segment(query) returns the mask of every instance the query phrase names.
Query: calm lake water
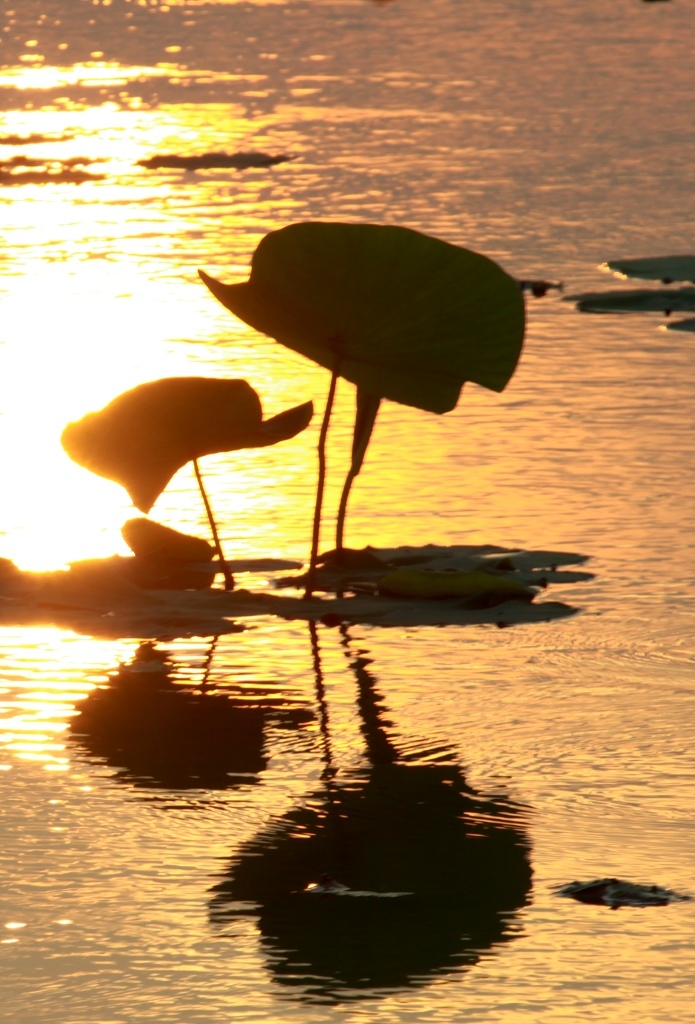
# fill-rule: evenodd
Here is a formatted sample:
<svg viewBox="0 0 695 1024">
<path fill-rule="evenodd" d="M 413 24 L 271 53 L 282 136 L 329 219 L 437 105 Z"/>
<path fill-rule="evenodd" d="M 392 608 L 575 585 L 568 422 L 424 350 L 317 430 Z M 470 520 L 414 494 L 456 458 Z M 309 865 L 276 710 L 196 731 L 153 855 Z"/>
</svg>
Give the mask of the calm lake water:
<svg viewBox="0 0 695 1024">
<path fill-rule="evenodd" d="M 550 588 L 549 596 L 580 609 L 571 619 L 512 627 L 330 628 L 261 618 L 226 636 L 107 640 L 51 628 L 1 627 L 1 1019 L 18 1024 L 225 1024 L 232 1021 L 383 1022 L 684 1022 L 692 1019 L 695 903 L 616 911 L 557 898 L 554 885 L 612 875 L 693 894 L 695 647 L 695 365 L 692 335 L 667 330 L 659 315 L 590 316 L 553 292 L 528 302 L 529 326 L 521 366 L 502 396 L 467 385 L 457 409 L 442 418 L 386 402 L 352 500 L 347 540 L 351 545 L 482 544 L 583 553 L 594 579 Z M 1 61 L 0 453 L 3 483 L 0 554 L 26 569 L 55 569 L 81 558 L 127 553 L 119 529 L 133 512 L 122 489 L 71 464 L 58 444 L 62 426 L 143 380 L 187 374 L 245 378 L 261 393 L 267 415 L 310 398 L 322 409 L 329 375 L 233 319 L 197 280 L 199 266 L 228 281 L 245 279 L 251 254 L 264 233 L 295 221 L 331 219 L 402 224 L 484 252 L 516 277 L 564 281 L 565 293 L 622 286 L 598 267 L 607 259 L 694 251 L 692 5 L 621 0 L 429 0 L 259 0 L 255 2 L 24 0 L 4 4 Z M 229 557 L 308 557 L 318 416 L 307 432 L 276 448 L 204 460 Z M 137 163 L 156 154 L 218 151 L 263 151 L 293 158 L 268 170 L 148 170 Z M 193 473 L 179 472 L 152 512 L 160 523 L 207 535 Z M 352 430 L 352 387 L 342 384 L 331 445 L 325 540 L 329 539 Z M 328 870 L 341 880 L 343 862 L 358 865 L 372 892 L 413 895 L 324 899 L 300 891 Z M 93 176 L 72 184 L 25 177 L 61 169 Z M 238 577 L 240 585 L 270 586 L 266 577 Z"/>
</svg>

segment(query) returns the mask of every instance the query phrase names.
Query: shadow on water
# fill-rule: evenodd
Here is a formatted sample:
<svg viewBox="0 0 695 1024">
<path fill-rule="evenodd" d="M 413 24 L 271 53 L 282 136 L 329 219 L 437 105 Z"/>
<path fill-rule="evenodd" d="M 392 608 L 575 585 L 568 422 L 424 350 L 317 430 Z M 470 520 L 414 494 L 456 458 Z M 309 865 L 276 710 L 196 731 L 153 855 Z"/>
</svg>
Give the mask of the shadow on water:
<svg viewBox="0 0 695 1024">
<path fill-rule="evenodd" d="M 310 624 L 326 764 L 321 787 L 300 806 L 275 821 L 239 850 L 224 880 L 215 887 L 210 906 L 211 921 L 228 927 L 237 915 L 255 917 L 268 956 L 268 967 L 276 982 L 297 988 L 296 997 L 309 1002 L 333 1002 L 379 994 L 379 990 L 425 985 L 440 975 L 469 968 L 496 945 L 514 938 L 521 927 L 512 918 L 528 901 L 531 888 L 530 843 L 521 823 L 521 808 L 503 797 L 483 798 L 469 787 L 448 749 L 398 752 L 365 650 L 353 653 L 347 629 L 342 629 L 344 647 L 358 686 L 357 702 L 369 766 L 346 774 L 334 766 L 316 625 Z"/>
<path fill-rule="evenodd" d="M 95 689 L 80 706 L 80 712 L 71 722 L 72 741 L 90 756 L 116 769 L 115 778 L 141 788 L 222 790 L 255 784 L 266 767 L 265 732 L 270 718 L 275 726 L 296 727 L 314 718 L 312 712 L 258 686 L 250 693 L 233 694 L 216 692 L 208 685 L 215 647 L 214 640 L 207 654 L 203 675 L 194 685 L 179 681 L 166 651 L 148 643 L 141 643 L 131 664 L 122 665 L 111 675 L 108 687 Z"/>
</svg>

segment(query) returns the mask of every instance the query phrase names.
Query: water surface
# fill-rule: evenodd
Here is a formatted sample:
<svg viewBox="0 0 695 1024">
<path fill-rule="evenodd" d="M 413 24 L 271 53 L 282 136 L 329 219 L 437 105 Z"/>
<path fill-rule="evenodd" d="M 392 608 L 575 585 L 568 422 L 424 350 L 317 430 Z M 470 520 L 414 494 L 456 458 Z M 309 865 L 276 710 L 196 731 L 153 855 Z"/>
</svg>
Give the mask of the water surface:
<svg viewBox="0 0 695 1024">
<path fill-rule="evenodd" d="M 593 581 L 551 588 L 551 596 L 581 609 L 572 619 L 500 630 L 493 627 L 339 630 L 261 619 L 226 637 L 163 636 L 153 652 L 136 638 L 105 640 L 47 628 L 2 628 L 3 1010 L 15 1024 L 130 1021 L 183 1024 L 262 1020 L 417 1022 L 421 1020 L 682 1022 L 691 1019 L 693 904 L 614 912 L 557 898 L 553 885 L 611 874 L 693 893 L 694 398 L 695 372 L 688 335 L 664 331 L 659 316 L 589 317 L 554 293 L 528 302 L 529 330 L 520 368 L 501 397 L 467 385 L 458 408 L 443 418 L 386 403 L 351 503 L 349 544 L 468 543 L 574 551 L 589 555 Z M 27 569 L 58 568 L 79 558 L 126 553 L 119 527 L 133 512 L 120 488 L 71 464 L 58 445 L 62 426 L 144 379 L 183 374 L 244 377 L 261 393 L 267 415 L 311 397 L 322 408 L 328 375 L 231 318 L 197 281 L 198 266 L 229 281 L 245 279 L 251 253 L 265 232 L 300 219 L 335 219 L 403 224 L 485 252 L 517 277 L 563 280 L 566 293 L 616 286 L 597 266 L 606 259 L 693 251 L 691 19 L 686 4 L 541 0 L 344 2 L 105 3 L 28 0 L 4 11 L 0 100 L 4 113 L 0 159 L 10 177 L 73 168 L 95 177 L 76 183 L 3 178 L 0 379 L 3 485 L 0 555 Z M 204 468 L 230 555 L 307 558 L 318 424 L 275 449 L 205 459 Z M 293 157 L 271 169 L 154 172 L 137 164 L 158 152 L 259 151 Z M 152 510 L 159 522 L 206 535 L 193 473 L 183 469 Z M 347 462 L 353 395 L 342 386 L 331 445 L 326 542 Z M 323 871 L 363 891 L 413 893 L 399 897 L 316 897 L 300 892 Z"/>
</svg>

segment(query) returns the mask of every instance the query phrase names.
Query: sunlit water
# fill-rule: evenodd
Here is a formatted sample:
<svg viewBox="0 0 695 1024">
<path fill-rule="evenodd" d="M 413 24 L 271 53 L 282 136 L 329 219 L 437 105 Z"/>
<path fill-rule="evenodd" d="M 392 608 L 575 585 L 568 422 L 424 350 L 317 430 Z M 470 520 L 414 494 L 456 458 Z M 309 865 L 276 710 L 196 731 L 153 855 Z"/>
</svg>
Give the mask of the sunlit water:
<svg viewBox="0 0 695 1024">
<path fill-rule="evenodd" d="M 51 629 L 3 628 L 2 645 L 2 1018 L 17 1024 L 88 1024 L 135 1020 L 163 1024 L 226 1024 L 230 1021 L 690 1021 L 695 903 L 616 912 L 557 898 L 553 885 L 611 874 L 693 893 L 694 528 L 695 372 L 689 335 L 664 331 L 659 316 L 590 317 L 553 292 L 529 303 L 529 332 L 520 368 L 502 396 L 467 387 L 457 410 L 442 418 L 386 403 L 350 507 L 350 544 L 477 543 L 575 551 L 591 556 L 592 582 L 552 588 L 552 597 L 582 609 L 573 619 L 501 630 L 491 627 L 339 630 L 261 619 L 232 635 L 162 641 L 154 657 L 134 639 L 104 641 Z M 231 318 L 197 281 L 198 266 L 227 280 L 244 280 L 255 244 L 268 231 L 300 219 L 336 219 L 404 224 L 483 251 L 517 277 L 563 280 L 566 293 L 615 285 L 597 266 L 611 258 L 694 251 L 692 15 L 687 2 L 477 0 L 193 3 L 25 0 L 4 6 L 2 45 L 0 423 L 3 486 L 0 555 L 27 569 L 57 568 L 79 558 L 126 552 L 119 528 L 132 511 L 122 490 L 70 463 L 58 443 L 63 425 L 144 379 L 185 374 L 244 377 L 261 393 L 267 415 L 312 397 L 322 409 L 328 375 Z M 206 459 L 203 466 L 230 555 L 307 558 L 317 422 L 306 433 L 275 448 Z M 162 151 L 192 154 L 218 150 L 285 154 L 293 158 L 268 170 L 148 171 L 137 162 Z M 206 522 L 192 474 L 183 469 L 156 504 L 155 519 L 202 534 Z M 332 434 L 326 544 L 348 455 L 353 396 L 344 384 Z M 349 863 L 361 865 L 361 889 L 412 896 L 321 897 L 300 890 Z M 79 184 L 7 179 L 66 166 L 96 176 Z"/>
</svg>

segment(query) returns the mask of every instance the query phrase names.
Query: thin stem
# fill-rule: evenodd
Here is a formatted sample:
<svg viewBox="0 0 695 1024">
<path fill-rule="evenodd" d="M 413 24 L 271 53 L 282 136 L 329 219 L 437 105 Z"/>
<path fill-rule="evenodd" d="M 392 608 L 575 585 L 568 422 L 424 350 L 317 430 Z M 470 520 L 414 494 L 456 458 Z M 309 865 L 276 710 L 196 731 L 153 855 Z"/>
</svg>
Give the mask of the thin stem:
<svg viewBox="0 0 695 1024">
<path fill-rule="evenodd" d="M 364 461 L 365 455 L 373 430 L 380 405 L 380 399 L 358 386 L 356 394 L 356 413 L 354 426 L 351 465 L 345 481 L 340 501 L 336 524 L 336 554 L 339 562 L 343 546 L 344 532 L 348 501 L 353 482 L 360 472 Z"/>
<path fill-rule="evenodd" d="M 341 496 L 337 517 L 336 532 L 336 541 L 335 545 L 337 552 L 342 551 L 343 547 L 344 529 L 349 496 L 352 484 L 361 470 L 352 466 L 347 475 Z"/>
<path fill-rule="evenodd" d="M 326 474 L 326 442 L 329 423 L 336 391 L 339 367 L 338 359 L 333 370 L 318 442 L 318 454 L 319 466 L 312 536 L 312 543 L 309 568 L 307 574 L 304 600 L 308 599 L 312 596 L 315 580 L 320 533 L 321 515 Z"/>
<path fill-rule="evenodd" d="M 234 589 L 234 583 L 233 578 L 227 566 L 225 558 L 222 550 L 216 525 L 209 500 L 206 493 L 199 468 L 197 459 L 193 459 L 193 467 L 200 491 L 205 507 L 213 538 L 214 544 L 223 574 L 225 582 L 225 590 L 230 591 Z"/>
</svg>

